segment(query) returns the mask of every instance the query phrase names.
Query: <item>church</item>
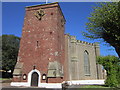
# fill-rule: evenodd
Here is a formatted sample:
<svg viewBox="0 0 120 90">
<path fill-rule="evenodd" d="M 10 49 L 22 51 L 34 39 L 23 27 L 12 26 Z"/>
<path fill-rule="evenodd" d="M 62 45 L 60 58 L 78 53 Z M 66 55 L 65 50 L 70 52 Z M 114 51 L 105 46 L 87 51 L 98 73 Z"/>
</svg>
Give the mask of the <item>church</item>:
<svg viewBox="0 0 120 90">
<path fill-rule="evenodd" d="M 24 24 L 22 30 L 22 36 L 21 38 L 19 51 L 16 65 L 13 73 L 13 77 L 11 85 L 14 86 L 35 86 L 42 87 L 47 84 L 52 83 L 54 84 L 61 83 L 64 81 L 86 80 L 99 80 L 104 79 L 104 74 L 102 68 L 102 66 L 96 63 L 96 57 L 100 55 L 100 51 L 99 45 L 97 42 L 93 43 L 83 42 L 85 41 L 76 40 L 76 37 L 64 33 L 65 31 L 65 25 L 66 21 L 61 9 L 59 3 L 55 2 L 57 3 L 52 3 L 39 5 L 29 6 L 26 7 L 26 13 L 24 19 Z"/>
</svg>

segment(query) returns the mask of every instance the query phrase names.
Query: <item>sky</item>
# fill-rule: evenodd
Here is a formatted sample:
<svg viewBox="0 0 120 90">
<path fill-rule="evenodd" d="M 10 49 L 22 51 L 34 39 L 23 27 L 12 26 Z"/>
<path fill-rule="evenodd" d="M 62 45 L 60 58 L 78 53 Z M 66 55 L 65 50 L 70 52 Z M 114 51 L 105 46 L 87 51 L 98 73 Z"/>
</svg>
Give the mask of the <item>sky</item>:
<svg viewBox="0 0 120 90">
<path fill-rule="evenodd" d="M 94 42 L 98 42 L 98 40 L 90 40 L 84 37 L 82 34 L 83 31 L 86 31 L 86 27 L 85 23 L 89 22 L 88 21 L 87 17 L 89 17 L 91 12 L 93 11 L 92 7 L 96 6 L 96 3 L 94 2 L 61 2 L 59 3 L 63 13 L 66 20 L 65 29 L 65 33 L 69 33 L 70 35 L 74 35 L 79 40 L 86 41 L 92 43 Z M 10 35 L 11 34 L 16 36 L 21 37 L 22 33 L 22 29 L 24 21 L 25 9 L 26 6 L 36 5 L 41 4 L 45 4 L 45 2 L 2 2 L 2 34 L 6 34 Z M 113 55 L 118 56 L 113 47 L 109 46 L 110 45 L 105 45 L 105 43 L 100 41 L 100 52 L 102 56 L 111 55 Z"/>
</svg>

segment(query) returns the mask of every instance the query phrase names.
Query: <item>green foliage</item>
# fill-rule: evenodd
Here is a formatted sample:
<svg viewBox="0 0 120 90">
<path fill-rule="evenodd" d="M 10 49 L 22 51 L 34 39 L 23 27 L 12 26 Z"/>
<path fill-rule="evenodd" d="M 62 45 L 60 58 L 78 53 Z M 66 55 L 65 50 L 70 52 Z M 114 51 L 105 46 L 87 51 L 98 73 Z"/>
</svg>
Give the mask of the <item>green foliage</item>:
<svg viewBox="0 0 120 90">
<path fill-rule="evenodd" d="M 114 56 L 109 56 L 109 55 L 104 57 L 100 56 L 97 58 L 98 63 L 103 65 L 104 68 L 107 72 L 107 78 L 105 82 L 106 85 L 112 87 L 118 87 L 119 84 L 120 86 L 120 79 L 119 81 L 120 75 L 120 69 L 119 71 L 120 67 L 120 59 L 119 58 Z"/>
<path fill-rule="evenodd" d="M 92 39 L 102 39 L 106 42 L 108 43 L 115 48 L 117 53 L 118 53 L 118 54 L 120 58 L 120 2 L 108 2 L 106 3 L 99 3 L 98 6 L 93 8 L 94 9 L 93 12 L 92 12 L 90 17 L 88 17 L 89 22 L 87 24 L 86 22 L 87 27 L 87 31 L 89 32 L 83 32 L 83 34 L 84 36 L 89 38 Z"/>
<path fill-rule="evenodd" d="M 3 35 L 1 36 L 0 37 L 1 39 L 2 37 L 2 46 L 0 46 L 0 49 L 2 49 L 2 60 L 1 59 L 0 61 L 2 61 L 2 66 L 1 68 L 4 70 L 8 71 L 9 70 L 13 71 L 14 69 L 15 63 L 16 65 L 17 58 L 19 47 L 20 38 L 13 35 Z"/>
<path fill-rule="evenodd" d="M 117 66 L 117 78 L 119 85 L 120 88 L 120 61 L 119 64 Z"/>
</svg>

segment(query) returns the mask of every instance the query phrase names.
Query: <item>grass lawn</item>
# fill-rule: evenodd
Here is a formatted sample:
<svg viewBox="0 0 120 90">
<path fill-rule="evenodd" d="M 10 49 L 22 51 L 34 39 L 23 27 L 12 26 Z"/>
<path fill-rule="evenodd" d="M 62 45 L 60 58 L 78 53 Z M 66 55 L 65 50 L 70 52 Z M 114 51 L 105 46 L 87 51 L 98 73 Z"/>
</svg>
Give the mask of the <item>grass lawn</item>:
<svg viewBox="0 0 120 90">
<path fill-rule="evenodd" d="M 109 88 L 111 87 L 107 87 L 103 85 L 86 85 L 81 87 L 82 88 Z"/>
<path fill-rule="evenodd" d="M 0 78 L 0 80 L 11 80 L 11 78 Z"/>
</svg>

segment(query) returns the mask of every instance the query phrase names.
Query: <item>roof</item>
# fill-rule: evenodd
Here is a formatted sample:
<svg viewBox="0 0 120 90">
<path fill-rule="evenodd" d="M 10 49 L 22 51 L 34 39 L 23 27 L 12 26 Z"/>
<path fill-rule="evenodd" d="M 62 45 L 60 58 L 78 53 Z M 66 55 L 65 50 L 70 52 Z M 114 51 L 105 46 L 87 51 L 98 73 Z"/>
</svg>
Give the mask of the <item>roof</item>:
<svg viewBox="0 0 120 90">
<path fill-rule="evenodd" d="M 34 7 L 47 5 L 58 4 L 58 2 L 55 2 L 53 3 L 41 4 L 29 6 L 26 6 L 26 8 L 29 8 Z"/>
</svg>

